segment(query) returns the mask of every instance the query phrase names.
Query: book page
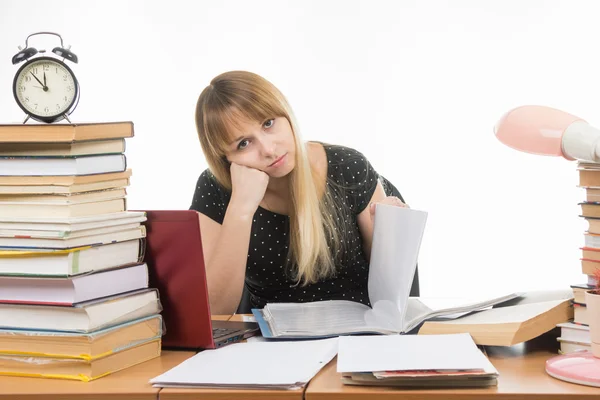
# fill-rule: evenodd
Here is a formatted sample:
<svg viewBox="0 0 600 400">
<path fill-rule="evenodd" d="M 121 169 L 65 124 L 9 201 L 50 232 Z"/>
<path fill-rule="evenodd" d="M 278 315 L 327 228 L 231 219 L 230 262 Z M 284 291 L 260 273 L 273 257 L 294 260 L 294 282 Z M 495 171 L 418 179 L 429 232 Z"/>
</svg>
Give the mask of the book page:
<svg viewBox="0 0 600 400">
<path fill-rule="evenodd" d="M 391 333 L 383 324 L 367 318 L 369 307 L 360 303 L 341 300 L 332 300 L 307 303 L 269 303 L 263 309 L 263 317 L 269 325 L 273 337 L 283 336 L 288 337 L 296 337 L 335 336 L 348 333 L 364 333 L 368 332 Z"/>
<path fill-rule="evenodd" d="M 427 219 L 427 212 L 407 208 L 378 204 L 375 213 L 373 240 L 371 251 L 368 289 L 370 301 L 374 311 L 389 309 L 390 303 L 394 305 L 399 312 L 389 316 L 398 320 L 393 323 L 401 332 L 404 327 L 404 317 L 415 271 L 420 247 Z"/>
<path fill-rule="evenodd" d="M 522 304 L 513 306 L 494 308 L 471 314 L 455 320 L 440 321 L 440 323 L 448 324 L 467 325 L 478 325 L 493 324 L 497 325 L 511 323 L 521 323 L 543 314 L 551 310 L 562 303 L 567 300 L 553 300 L 543 302 Z"/>
<path fill-rule="evenodd" d="M 442 317 L 466 318 L 463 315 L 476 311 L 488 309 L 493 305 L 500 304 L 520 296 L 520 294 L 514 293 L 510 293 L 504 295 L 481 298 L 426 298 L 414 297 L 410 298 L 408 302 L 411 309 L 411 314 L 415 317 L 411 319 L 405 318 L 405 328 L 407 331 L 412 329 L 425 320 Z M 413 309 L 419 310 L 416 313 Z"/>
</svg>

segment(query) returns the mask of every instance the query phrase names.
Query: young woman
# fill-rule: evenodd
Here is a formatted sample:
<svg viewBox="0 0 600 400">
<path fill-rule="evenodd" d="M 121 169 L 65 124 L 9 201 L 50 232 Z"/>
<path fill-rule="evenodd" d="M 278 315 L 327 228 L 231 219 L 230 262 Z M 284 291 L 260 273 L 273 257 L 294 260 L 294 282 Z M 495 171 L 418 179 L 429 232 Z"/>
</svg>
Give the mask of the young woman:
<svg viewBox="0 0 600 400">
<path fill-rule="evenodd" d="M 252 306 L 261 308 L 268 302 L 302 302 L 337 299 L 346 299 L 368 304 L 367 282 L 375 203 L 384 203 L 406 207 L 397 197 L 386 197 L 377 174 L 367 159 L 359 152 L 351 148 L 301 140 L 292 111 L 284 96 L 273 84 L 258 75 L 243 71 L 231 71 L 217 76 L 201 93 L 196 106 L 196 124 L 202 149 L 209 167 L 199 176 L 191 208 L 199 212 L 211 310 L 212 314 L 233 314 L 238 307 L 244 286 L 249 290 Z"/>
</svg>

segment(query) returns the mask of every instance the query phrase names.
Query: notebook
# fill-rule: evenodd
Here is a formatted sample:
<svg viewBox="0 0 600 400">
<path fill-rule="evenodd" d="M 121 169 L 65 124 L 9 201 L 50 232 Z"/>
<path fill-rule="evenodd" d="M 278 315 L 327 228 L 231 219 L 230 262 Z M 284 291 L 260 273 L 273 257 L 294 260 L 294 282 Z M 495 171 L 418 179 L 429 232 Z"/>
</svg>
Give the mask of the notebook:
<svg viewBox="0 0 600 400">
<path fill-rule="evenodd" d="M 147 219 L 145 223 L 147 232 L 145 260 L 149 269 L 150 287 L 157 288 L 159 292 L 166 332 L 162 340 L 163 349 L 212 349 L 236 342 L 256 334 L 259 330 L 257 323 L 247 322 L 219 321 L 211 320 L 205 269 L 198 213 L 192 210 L 157 210 L 146 211 Z"/>
</svg>

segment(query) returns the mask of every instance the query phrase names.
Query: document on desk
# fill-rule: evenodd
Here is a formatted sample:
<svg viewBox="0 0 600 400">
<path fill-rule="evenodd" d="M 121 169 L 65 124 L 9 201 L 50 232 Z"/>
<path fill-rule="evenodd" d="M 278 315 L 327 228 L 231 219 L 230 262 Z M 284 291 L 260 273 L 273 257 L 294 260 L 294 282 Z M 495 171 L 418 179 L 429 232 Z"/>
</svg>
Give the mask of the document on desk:
<svg viewBox="0 0 600 400">
<path fill-rule="evenodd" d="M 356 337 L 352 336 L 339 337 L 338 372 L 342 373 L 342 383 L 352 385 L 363 385 L 405 387 L 487 387 L 497 385 L 498 372 L 487 358 L 477 347 L 469 334 L 445 335 L 418 336 L 412 335 L 373 336 Z"/>
<path fill-rule="evenodd" d="M 337 353 L 338 338 L 331 339 L 288 342 L 257 342 L 233 344 L 214 350 L 206 350 L 201 352 L 161 375 L 150 380 L 154 387 L 205 388 L 262 389 L 297 389 L 306 385 L 319 370 L 335 357 Z"/>
<path fill-rule="evenodd" d="M 361 372 L 421 370 L 483 370 L 490 367 L 490 363 L 477 347 L 469 334 L 436 335 L 429 335 L 347 336 L 339 337 L 339 349 L 337 365 L 337 370 L 342 373 L 353 372 Z"/>
</svg>

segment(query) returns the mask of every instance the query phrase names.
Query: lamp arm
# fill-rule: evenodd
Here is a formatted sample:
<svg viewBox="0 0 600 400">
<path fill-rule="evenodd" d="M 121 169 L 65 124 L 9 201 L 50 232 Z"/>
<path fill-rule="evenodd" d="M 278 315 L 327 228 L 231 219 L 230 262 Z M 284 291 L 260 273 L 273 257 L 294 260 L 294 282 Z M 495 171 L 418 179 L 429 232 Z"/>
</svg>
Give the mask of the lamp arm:
<svg viewBox="0 0 600 400">
<path fill-rule="evenodd" d="M 562 149 L 564 157 L 571 160 L 582 160 L 596 162 L 600 162 L 600 130 L 590 125 L 586 122 L 582 120 L 577 120 L 569 125 L 564 131 L 562 139 Z"/>
</svg>

